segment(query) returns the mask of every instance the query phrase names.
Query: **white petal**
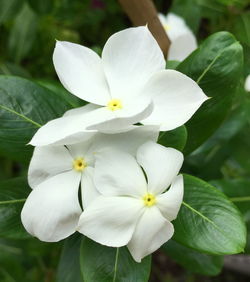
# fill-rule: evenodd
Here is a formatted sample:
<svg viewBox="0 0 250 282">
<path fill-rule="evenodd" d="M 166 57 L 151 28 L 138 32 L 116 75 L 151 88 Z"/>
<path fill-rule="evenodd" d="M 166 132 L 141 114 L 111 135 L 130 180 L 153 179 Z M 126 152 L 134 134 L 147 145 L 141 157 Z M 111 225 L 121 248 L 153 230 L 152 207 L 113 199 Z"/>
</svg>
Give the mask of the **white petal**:
<svg viewBox="0 0 250 282">
<path fill-rule="evenodd" d="M 69 153 L 67 149 L 63 146 L 46 146 L 42 147 L 35 147 L 33 155 L 30 164 L 28 172 L 28 182 L 31 188 L 33 188 L 48 178 L 60 173 L 67 171 L 72 169 L 72 158 Z"/>
<path fill-rule="evenodd" d="M 245 81 L 245 90 L 250 92 L 250 75 L 248 75 Z"/>
<path fill-rule="evenodd" d="M 92 104 L 87 104 L 81 107 L 72 109 L 65 112 L 63 116 L 65 117 L 66 116 L 80 115 L 88 113 L 99 108 L 100 108 L 100 106 Z"/>
<path fill-rule="evenodd" d="M 195 112 L 208 97 L 204 94 L 202 90 L 195 81 L 180 72 L 173 70 L 164 70 L 153 76 L 144 89 L 144 95 L 152 97 L 154 104 L 154 111 L 149 117 L 142 121 L 143 124 L 156 125 L 160 125 L 160 130 L 163 131 L 171 130 L 180 126 L 190 119 Z"/>
<path fill-rule="evenodd" d="M 135 155 L 137 150 L 139 146 L 150 140 L 156 142 L 158 138 L 159 132 L 159 126 L 137 126 L 131 130 L 124 133 L 112 134 L 107 134 L 99 133 L 95 136 L 93 148 L 94 151 L 97 152 L 107 147 L 113 148 Z"/>
<path fill-rule="evenodd" d="M 166 26 L 167 24 L 167 33 L 169 37 L 171 42 L 174 42 L 178 37 L 187 33 L 192 33 L 191 29 L 188 27 L 184 19 L 177 15 L 172 13 L 170 13 L 166 16 L 165 21 Z"/>
<path fill-rule="evenodd" d="M 197 42 L 195 37 L 192 32 L 186 32 L 185 34 L 181 35 L 177 38 L 175 40 L 171 41 L 171 43 L 168 54 L 168 60 L 173 60 L 182 61 L 194 51 L 197 47 Z"/>
<path fill-rule="evenodd" d="M 154 194 L 159 194 L 166 190 L 179 172 L 183 162 L 183 154 L 175 149 L 171 148 L 167 148 L 159 144 L 155 143 L 151 141 L 149 141 L 138 148 L 137 155 L 137 159 L 138 163 L 142 166 L 147 176 L 148 182 L 148 191 Z"/>
<path fill-rule="evenodd" d="M 53 56 L 53 60 L 56 71 L 61 82 L 68 91 L 82 99 L 87 101 L 93 103 L 101 105 L 105 105 L 110 98 L 107 82 L 102 68 L 102 64 L 101 60 L 97 54 L 90 49 L 80 45 L 68 42 L 57 41 Z"/>
<path fill-rule="evenodd" d="M 134 233 L 131 240 L 128 244 L 128 248 L 131 254 L 135 261 L 141 262 L 141 259 L 157 250 L 160 246 L 170 239 L 173 235 L 174 231 L 173 225 L 167 220 L 163 217 L 157 207 L 145 208 L 144 213 L 137 223 Z"/>
<path fill-rule="evenodd" d="M 145 178 L 141 168 L 137 163 L 134 157 L 127 153 L 118 150 L 114 150 L 110 149 L 96 154 L 96 158 L 94 178 L 94 182 L 97 188 L 100 193 L 109 196 L 126 196 L 143 197 L 147 190 L 147 186 Z"/>
<path fill-rule="evenodd" d="M 128 197 L 104 197 L 100 196 L 89 206 L 85 209 L 80 218 L 79 223 L 77 230 L 86 236 L 99 243 L 105 245 L 115 247 L 120 247 L 126 245 L 129 241 L 134 231 L 137 220 L 140 216 L 143 210 L 143 206 L 142 201 Z"/>
<path fill-rule="evenodd" d="M 85 209 L 88 206 L 99 196 L 101 195 L 97 190 L 93 182 L 94 167 L 86 167 L 82 173 L 81 184 L 81 192 L 83 208 Z"/>
<path fill-rule="evenodd" d="M 85 114 L 81 115 L 71 115 L 55 119 L 50 121 L 39 129 L 35 134 L 29 144 L 36 146 L 43 146 L 51 144 L 56 145 L 73 144 L 78 142 L 83 141 L 93 136 L 96 131 L 92 130 L 86 130 L 84 125 L 85 123 Z"/>
<path fill-rule="evenodd" d="M 93 112 L 92 118 L 88 120 L 89 126 L 85 127 L 90 130 L 97 130 L 106 133 L 118 133 L 125 129 L 130 130 L 130 126 L 143 120 L 151 114 L 153 110 L 153 105 L 151 99 L 141 97 L 132 101 L 124 101 L 124 106 L 122 109 L 114 111 L 109 110 L 106 106 Z"/>
<path fill-rule="evenodd" d="M 22 222 L 25 228 L 28 232 L 42 241 L 51 242 L 55 242 L 63 239 L 74 233 L 81 213 L 81 209 L 78 200 L 78 189 L 80 178 L 80 174 L 73 171 L 69 171 L 55 176 L 43 182 L 32 191 L 25 203 L 21 213 Z"/>
<path fill-rule="evenodd" d="M 140 26 L 142 27 L 129 28 L 114 34 L 108 40 L 103 49 L 102 58 L 105 72 L 110 88 L 111 94 L 113 98 L 132 97 L 132 98 L 136 97 L 148 79 L 157 71 L 165 68 L 165 62 L 163 54 L 158 44 L 146 26 Z"/>
<path fill-rule="evenodd" d="M 184 190 L 183 177 L 182 175 L 178 175 L 174 180 L 169 190 L 166 192 L 158 196 L 156 202 L 157 207 L 159 208 L 165 218 L 166 218 L 170 221 L 174 220 L 176 218 L 182 203 Z"/>
</svg>

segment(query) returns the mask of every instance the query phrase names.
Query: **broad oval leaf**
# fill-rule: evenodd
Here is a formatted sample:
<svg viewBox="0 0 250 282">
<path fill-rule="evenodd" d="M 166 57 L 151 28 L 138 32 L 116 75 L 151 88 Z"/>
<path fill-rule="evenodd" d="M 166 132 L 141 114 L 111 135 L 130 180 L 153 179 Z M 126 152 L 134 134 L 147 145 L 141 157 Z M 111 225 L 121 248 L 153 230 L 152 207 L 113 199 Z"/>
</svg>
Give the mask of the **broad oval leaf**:
<svg viewBox="0 0 250 282">
<path fill-rule="evenodd" d="M 27 162 L 32 152 L 32 146 L 26 146 L 38 128 L 50 120 L 59 117 L 67 110 L 71 108 L 70 104 L 49 90 L 31 81 L 21 78 L 9 76 L 0 76 L 0 153 L 7 156 L 10 158 Z"/>
<path fill-rule="evenodd" d="M 89 238 L 84 238 L 82 242 L 81 248 L 81 252 L 80 261 L 82 274 L 84 282 L 94 282 L 98 281 L 105 282 L 147 282 L 149 278 L 151 265 L 151 255 L 144 258 L 141 263 L 137 263 L 134 261 L 126 247 L 120 248 L 113 248 L 104 246 L 97 243 L 88 239 Z"/>
<path fill-rule="evenodd" d="M 80 249 L 81 243 L 83 236 L 82 234 L 75 233 L 75 234 L 71 236 L 64 241 L 64 245 L 62 251 L 57 271 L 57 277 L 56 281 L 59 282 L 81 282 L 83 281 L 81 276 L 80 265 Z"/>
<path fill-rule="evenodd" d="M 249 212 L 250 204 L 250 180 L 245 178 L 239 178 L 235 179 L 224 179 L 214 180 L 210 182 L 210 183 L 224 192 L 230 199 L 239 209 L 242 213 L 245 221 L 247 225 L 247 242 L 245 250 L 249 255 L 250 251 L 250 210 Z"/>
<path fill-rule="evenodd" d="M 178 243 L 173 240 L 170 240 L 161 247 L 161 248 L 168 256 L 186 269 L 192 272 L 210 276 L 214 276 L 219 274 L 223 266 L 223 256 L 214 256 L 198 252 L 189 248 Z"/>
<path fill-rule="evenodd" d="M 30 191 L 26 178 L 16 178 L 0 182 L 0 238 L 18 239 L 22 239 L 30 237 L 23 227 L 21 221 L 20 214 L 24 203 Z"/>
<path fill-rule="evenodd" d="M 187 75 L 196 81 L 210 99 L 205 102 L 195 114 L 186 124 L 188 132 L 188 139 L 184 151 L 187 155 L 202 144 L 220 125 L 225 118 L 231 107 L 232 99 L 239 82 L 243 67 L 243 53 L 241 45 L 236 40 L 233 35 L 227 32 L 219 32 L 212 35 L 205 40 L 196 51 L 195 51 L 186 59 L 182 63 L 178 65 L 177 70 Z"/>
<path fill-rule="evenodd" d="M 158 143 L 166 147 L 171 147 L 181 151 L 184 149 L 187 139 L 187 131 L 185 126 L 184 125 L 170 131 L 161 132 L 159 137 L 158 139 Z"/>
<path fill-rule="evenodd" d="M 243 251 L 246 243 L 246 228 L 242 216 L 236 206 L 220 191 L 208 183 L 190 175 L 184 175 L 185 190 L 183 203 L 177 218 L 174 222 L 175 230 L 174 238 L 177 242 L 199 251 L 211 254 L 219 255 L 239 253 Z"/>
</svg>

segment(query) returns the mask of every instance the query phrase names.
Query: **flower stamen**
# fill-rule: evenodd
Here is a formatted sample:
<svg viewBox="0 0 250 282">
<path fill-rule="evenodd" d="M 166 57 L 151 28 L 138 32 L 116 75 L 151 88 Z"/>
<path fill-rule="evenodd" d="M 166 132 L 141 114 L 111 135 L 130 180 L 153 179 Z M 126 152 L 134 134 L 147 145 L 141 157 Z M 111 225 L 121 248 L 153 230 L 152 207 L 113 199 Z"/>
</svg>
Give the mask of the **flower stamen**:
<svg viewBox="0 0 250 282">
<path fill-rule="evenodd" d="M 123 108 L 122 104 L 121 100 L 117 99 L 113 99 L 109 101 L 107 105 L 107 108 L 112 111 L 118 110 Z"/>
<path fill-rule="evenodd" d="M 142 199 L 143 199 L 144 203 L 145 206 L 150 207 L 156 204 L 156 198 L 153 194 L 149 193 L 148 193 L 144 195 Z"/>
<path fill-rule="evenodd" d="M 87 166 L 87 165 L 86 161 L 82 158 L 78 158 L 73 161 L 73 166 L 74 170 L 77 170 L 75 171 L 80 172 L 84 170 Z"/>
</svg>

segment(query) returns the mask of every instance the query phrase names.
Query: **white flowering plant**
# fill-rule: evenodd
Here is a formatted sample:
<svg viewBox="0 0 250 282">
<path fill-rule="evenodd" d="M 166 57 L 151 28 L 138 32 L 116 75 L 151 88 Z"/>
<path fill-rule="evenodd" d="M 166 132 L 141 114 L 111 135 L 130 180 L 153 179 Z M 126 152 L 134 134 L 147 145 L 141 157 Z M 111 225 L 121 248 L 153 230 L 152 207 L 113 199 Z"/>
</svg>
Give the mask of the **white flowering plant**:
<svg viewBox="0 0 250 282">
<path fill-rule="evenodd" d="M 242 83 L 243 53 L 241 45 L 230 32 L 217 32 L 208 37 L 198 46 L 195 36 L 182 18 L 172 13 L 166 16 L 159 14 L 159 18 L 171 41 L 168 62 L 164 57 L 162 50 L 147 26 L 132 27 L 116 32 L 108 38 L 100 55 L 90 48 L 66 41 L 56 41 L 52 57 L 55 70 L 62 86 L 54 86 L 47 82 L 35 81 L 15 76 L 0 75 L 0 152 L 22 163 L 27 169 L 27 177 L 3 181 L 0 185 L 0 238 L 31 240 L 64 245 L 58 268 L 58 282 L 83 281 L 88 282 L 149 281 L 153 253 L 165 253 L 181 265 L 194 272 L 209 275 L 217 275 L 222 268 L 224 255 L 241 253 L 250 249 L 247 240 L 246 212 L 250 209 L 235 204 L 249 200 L 241 188 L 236 194 L 235 189 L 245 185 L 246 179 L 230 180 L 230 147 L 226 142 L 234 137 L 249 121 L 249 105 L 238 93 L 249 91 L 249 76 L 245 83 L 245 91 Z"/>
</svg>

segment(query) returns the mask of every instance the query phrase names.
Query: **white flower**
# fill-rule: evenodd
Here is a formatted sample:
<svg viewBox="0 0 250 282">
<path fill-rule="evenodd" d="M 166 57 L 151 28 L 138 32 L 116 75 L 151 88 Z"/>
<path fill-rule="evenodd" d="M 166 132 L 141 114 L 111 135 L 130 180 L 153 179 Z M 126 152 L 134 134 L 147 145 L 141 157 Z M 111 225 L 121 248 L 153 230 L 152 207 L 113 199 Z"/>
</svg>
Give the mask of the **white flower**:
<svg viewBox="0 0 250 282">
<path fill-rule="evenodd" d="M 144 124 L 159 125 L 161 131 L 171 130 L 185 123 L 207 98 L 197 83 L 182 73 L 172 70 L 164 70 L 165 64 L 163 53 L 147 27 L 136 27 L 127 29 L 114 34 L 108 40 L 104 47 L 101 58 L 90 49 L 79 45 L 67 42 L 57 42 L 53 57 L 56 72 L 65 88 L 75 95 L 89 102 L 89 105 L 67 112 L 65 116 L 51 121 L 38 130 L 30 143 L 35 146 L 39 146 L 51 144 L 70 144 L 78 142 L 80 138 L 87 138 L 96 131 L 115 133 L 131 129 L 131 125 L 140 122 Z"/>
<path fill-rule="evenodd" d="M 246 77 L 245 84 L 244 86 L 246 91 L 250 92 L 250 75 L 249 75 Z"/>
<path fill-rule="evenodd" d="M 159 18 L 163 26 L 166 31 L 169 38 L 171 42 L 170 48 L 168 54 L 168 60 L 176 60 L 180 61 L 184 60 L 187 56 L 197 48 L 197 42 L 195 37 L 193 33 L 182 18 L 172 13 L 170 13 L 166 16 L 162 15 L 164 14 L 159 13 Z"/>
<path fill-rule="evenodd" d="M 80 191 L 83 208 L 90 204 L 95 197 L 99 195 L 92 181 L 94 170 L 95 154 L 110 147 L 119 149 L 131 154 L 135 155 L 137 148 L 148 140 L 156 141 L 158 136 L 158 128 L 142 126 L 134 129 L 129 132 L 112 135 L 103 134 L 99 133 L 85 141 L 77 144 L 64 146 L 52 146 L 36 147 L 29 167 L 28 178 L 29 184 L 33 189 L 24 206 L 21 215 L 22 222 L 27 231 L 41 240 L 51 242 L 63 239 L 74 233 L 82 210 L 78 200 L 79 185 L 81 185 Z"/>
<path fill-rule="evenodd" d="M 172 237 L 174 230 L 173 226 L 170 221 L 175 219 L 182 203 L 183 193 L 183 178 L 181 175 L 177 176 L 183 162 L 183 156 L 181 152 L 171 148 L 166 148 L 158 144 L 149 141 L 141 146 L 138 150 L 137 155 L 137 161 L 130 155 L 123 152 L 115 151 L 107 152 L 97 155 L 96 166 L 94 177 L 94 182 L 98 190 L 102 195 L 98 197 L 85 209 L 80 218 L 77 230 L 92 239 L 104 245 L 115 247 L 119 247 L 127 245 L 130 252 L 134 259 L 138 262 L 144 257 L 153 252 Z M 142 166 L 147 176 L 148 181 L 146 182 L 145 177 L 141 168 L 138 163 Z M 170 185 L 170 189 L 166 190 Z"/>
</svg>

